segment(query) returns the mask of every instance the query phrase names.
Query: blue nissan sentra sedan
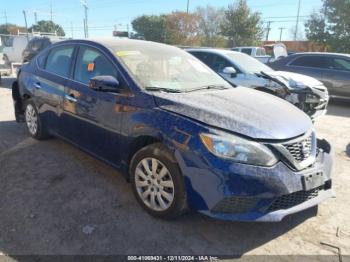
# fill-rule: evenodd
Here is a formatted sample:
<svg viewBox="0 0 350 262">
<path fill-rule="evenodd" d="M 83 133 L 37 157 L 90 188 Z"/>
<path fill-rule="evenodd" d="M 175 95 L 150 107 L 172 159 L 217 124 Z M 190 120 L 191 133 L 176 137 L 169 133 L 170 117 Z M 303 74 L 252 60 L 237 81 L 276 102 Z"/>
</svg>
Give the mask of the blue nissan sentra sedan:
<svg viewBox="0 0 350 262">
<path fill-rule="evenodd" d="M 13 96 L 17 122 L 25 121 L 30 135 L 39 140 L 52 136 L 59 137 L 119 169 L 131 183 L 136 198 L 142 207 L 152 215 L 163 218 L 173 218 L 190 209 L 218 219 L 245 221 L 280 221 L 287 215 L 312 207 L 333 196 L 331 178 L 332 164 L 331 147 L 327 141 L 317 139 L 312 123 L 308 116 L 288 102 L 271 95 L 242 87 L 233 88 L 212 70 L 193 56 L 178 48 L 157 43 L 136 40 L 106 39 L 102 40 L 69 40 L 52 45 L 19 70 L 17 81 L 13 85 Z"/>
</svg>

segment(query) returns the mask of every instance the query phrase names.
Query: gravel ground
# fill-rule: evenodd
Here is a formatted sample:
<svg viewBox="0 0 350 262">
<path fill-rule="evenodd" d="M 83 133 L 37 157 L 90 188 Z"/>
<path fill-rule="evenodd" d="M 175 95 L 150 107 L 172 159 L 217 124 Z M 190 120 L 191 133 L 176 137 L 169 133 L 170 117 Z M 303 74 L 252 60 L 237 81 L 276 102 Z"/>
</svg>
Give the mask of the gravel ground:
<svg viewBox="0 0 350 262">
<path fill-rule="evenodd" d="M 328 114 L 316 123 L 318 135 L 329 140 L 334 148 L 336 166 L 333 179 L 337 197 L 329 200 L 315 208 L 288 217 L 280 223 L 265 224 L 261 223 L 243 223 L 216 221 L 195 213 L 190 213 L 174 221 L 163 221 L 151 217 L 140 208 L 133 196 L 129 185 L 116 170 L 61 140 L 53 139 L 42 142 L 36 141 L 28 137 L 24 124 L 17 124 L 14 120 L 11 96 L 9 87 L 11 79 L 4 78 L 0 91 L 0 253 L 7 254 L 15 260 L 17 255 L 34 254 L 103 254 L 176 254 L 267 255 L 336 255 L 338 250 L 320 243 L 324 242 L 340 247 L 343 255 L 350 254 L 350 158 L 346 152 L 350 142 L 350 105 L 342 104 L 330 105 Z M 338 261 L 337 256 L 333 256 L 334 261 Z M 283 261 L 288 260 L 286 256 Z"/>
</svg>

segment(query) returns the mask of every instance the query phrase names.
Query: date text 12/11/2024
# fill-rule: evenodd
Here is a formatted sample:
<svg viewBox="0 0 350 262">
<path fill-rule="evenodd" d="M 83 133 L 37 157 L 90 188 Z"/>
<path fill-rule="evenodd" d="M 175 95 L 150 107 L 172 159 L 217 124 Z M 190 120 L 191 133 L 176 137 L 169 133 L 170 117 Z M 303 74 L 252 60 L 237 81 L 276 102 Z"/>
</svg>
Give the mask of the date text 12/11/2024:
<svg viewBox="0 0 350 262">
<path fill-rule="evenodd" d="M 203 255 L 201 256 L 128 256 L 127 259 L 129 261 L 218 261 L 220 257 Z"/>
</svg>

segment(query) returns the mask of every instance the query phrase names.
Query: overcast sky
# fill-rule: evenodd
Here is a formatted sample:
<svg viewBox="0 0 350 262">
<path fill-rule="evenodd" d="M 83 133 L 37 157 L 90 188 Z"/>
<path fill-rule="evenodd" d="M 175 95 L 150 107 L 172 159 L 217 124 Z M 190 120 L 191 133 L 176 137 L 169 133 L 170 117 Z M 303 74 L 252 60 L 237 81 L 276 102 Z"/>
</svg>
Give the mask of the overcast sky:
<svg viewBox="0 0 350 262">
<path fill-rule="evenodd" d="M 131 30 L 130 22 L 136 17 L 143 14 L 157 14 L 166 13 L 177 10 L 186 11 L 187 5 L 187 0 L 91 0 L 86 0 L 89 8 L 88 10 L 89 32 L 90 37 L 105 36 L 111 36 L 115 24 L 118 30 L 126 30 L 127 24 Z M 36 11 L 38 20 L 51 20 L 51 3 L 52 1 L 53 21 L 63 26 L 67 36 L 72 36 L 76 38 L 83 37 L 83 24 L 84 12 L 79 0 L 0 0 L 0 23 L 5 23 L 5 11 L 6 11 L 8 22 L 24 25 L 23 10 L 27 12 L 29 26 L 35 22 L 34 14 Z M 292 40 L 292 28 L 295 28 L 298 5 L 298 0 L 248 0 L 248 3 L 252 10 L 256 11 L 261 13 L 266 26 L 268 21 L 272 21 L 271 26 L 270 40 L 279 40 L 280 32 L 279 28 L 284 27 L 282 40 Z M 304 31 L 304 22 L 308 15 L 314 10 L 319 10 L 322 5 L 322 0 L 301 0 L 300 23 L 300 31 L 303 33 L 298 37 L 302 37 Z M 195 10 L 197 6 L 205 6 L 209 4 L 218 7 L 225 7 L 234 0 L 190 0 L 190 10 Z"/>
</svg>

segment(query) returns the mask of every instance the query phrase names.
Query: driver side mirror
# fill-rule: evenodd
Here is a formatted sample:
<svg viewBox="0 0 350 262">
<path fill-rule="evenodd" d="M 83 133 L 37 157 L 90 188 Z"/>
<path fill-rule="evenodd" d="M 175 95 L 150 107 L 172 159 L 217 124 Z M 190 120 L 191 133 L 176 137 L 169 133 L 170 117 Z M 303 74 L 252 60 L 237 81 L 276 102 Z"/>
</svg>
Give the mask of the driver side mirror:
<svg viewBox="0 0 350 262">
<path fill-rule="evenodd" d="M 223 74 L 230 75 L 231 78 L 233 78 L 237 76 L 237 70 L 236 72 L 235 68 L 231 67 L 225 67 L 223 70 Z"/>
<path fill-rule="evenodd" d="M 120 91 L 121 90 L 118 90 L 120 84 L 118 80 L 115 77 L 111 76 L 96 76 L 92 78 L 91 78 L 89 83 L 89 87 L 94 90 L 96 91 L 105 92 L 114 92 L 116 93 Z"/>
</svg>

